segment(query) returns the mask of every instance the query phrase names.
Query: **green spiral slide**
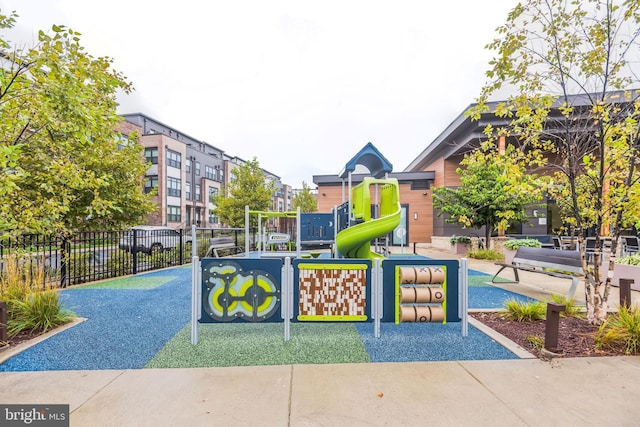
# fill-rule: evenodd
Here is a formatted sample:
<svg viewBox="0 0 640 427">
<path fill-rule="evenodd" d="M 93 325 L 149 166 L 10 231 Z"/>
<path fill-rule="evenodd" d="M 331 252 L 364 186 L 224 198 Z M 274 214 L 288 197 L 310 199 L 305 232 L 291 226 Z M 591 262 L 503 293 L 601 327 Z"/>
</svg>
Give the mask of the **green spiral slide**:
<svg viewBox="0 0 640 427">
<path fill-rule="evenodd" d="M 362 183 L 352 189 L 351 210 L 354 219 L 363 221 L 338 233 L 336 240 L 337 250 L 346 258 L 361 258 L 374 259 L 383 256 L 371 251 L 371 240 L 385 235 L 391 232 L 400 224 L 401 216 L 401 209 L 399 199 L 399 187 L 397 179 L 392 178 L 386 179 L 377 179 L 365 176 Z M 379 218 L 371 218 L 371 185 L 377 185 L 379 190 Z"/>
</svg>

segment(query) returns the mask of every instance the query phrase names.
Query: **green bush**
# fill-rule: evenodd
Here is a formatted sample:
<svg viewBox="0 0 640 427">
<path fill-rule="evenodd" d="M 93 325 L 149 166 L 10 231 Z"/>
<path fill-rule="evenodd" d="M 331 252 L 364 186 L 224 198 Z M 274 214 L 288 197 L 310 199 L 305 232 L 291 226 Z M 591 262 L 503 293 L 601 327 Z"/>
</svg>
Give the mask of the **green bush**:
<svg viewBox="0 0 640 427">
<path fill-rule="evenodd" d="M 624 257 L 616 258 L 616 263 L 618 264 L 633 265 L 640 266 L 640 254 L 636 254 L 634 255 L 626 256 Z"/>
<path fill-rule="evenodd" d="M 450 242 L 452 245 L 456 243 L 459 243 L 470 244 L 472 241 L 470 237 L 461 235 L 454 235 L 450 237 Z"/>
<path fill-rule="evenodd" d="M 552 294 L 551 298 L 553 302 L 564 305 L 565 306 L 565 310 L 559 314 L 562 316 L 585 318 L 582 312 L 582 308 L 575 303 L 575 299 L 567 299 L 565 295 L 560 295 Z"/>
<path fill-rule="evenodd" d="M 606 347 L 615 348 L 623 348 L 626 354 L 637 354 L 640 349 L 640 309 L 637 305 L 627 309 L 625 306 L 620 306 L 617 313 L 610 314 L 607 319 L 600 327 L 596 335 L 596 345 L 600 348 Z"/>
<path fill-rule="evenodd" d="M 477 259 L 492 260 L 504 260 L 504 255 L 496 250 L 490 249 L 474 249 L 469 251 L 468 251 L 467 255 L 471 258 Z"/>
<path fill-rule="evenodd" d="M 544 320 L 546 317 L 546 304 L 540 301 L 528 302 L 520 302 L 514 299 L 506 300 L 504 305 L 506 312 L 502 314 L 503 317 L 510 320 L 519 322 L 537 320 Z"/>
<path fill-rule="evenodd" d="M 41 332 L 45 332 L 51 328 L 67 322 L 74 316 L 72 312 L 62 309 L 57 292 L 52 286 L 46 271 L 41 260 L 30 255 L 13 254 L 5 258 L 5 268 L 0 277 L 0 300 L 7 302 L 7 333 L 11 338 L 24 330 L 34 329 Z"/>
<path fill-rule="evenodd" d="M 47 289 L 32 292 L 23 299 L 12 299 L 7 302 L 8 319 L 7 324 L 7 332 L 10 337 L 17 335 L 20 331 L 33 329 L 44 333 L 50 329 L 62 324 L 69 322 L 75 315 L 70 311 L 62 309 L 57 291 L 51 287 Z"/>
<path fill-rule="evenodd" d="M 526 239 L 514 239 L 505 241 L 503 244 L 504 247 L 511 250 L 516 250 L 520 247 L 529 247 L 538 248 L 542 247 L 541 241 L 534 239 L 524 238 Z"/>
</svg>

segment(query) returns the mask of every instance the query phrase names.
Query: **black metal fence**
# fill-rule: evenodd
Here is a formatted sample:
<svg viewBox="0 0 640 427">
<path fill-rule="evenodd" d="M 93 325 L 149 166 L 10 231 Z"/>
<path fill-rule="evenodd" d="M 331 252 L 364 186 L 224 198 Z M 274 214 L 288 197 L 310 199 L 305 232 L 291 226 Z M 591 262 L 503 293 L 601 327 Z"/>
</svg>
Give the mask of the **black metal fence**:
<svg viewBox="0 0 640 427">
<path fill-rule="evenodd" d="M 44 285 L 63 287 L 179 265 L 191 262 L 193 237 L 190 229 L 175 230 L 162 227 L 141 227 L 125 231 L 110 231 L 80 232 L 65 238 L 51 236 L 31 234 L 0 241 L 0 274 L 6 274 L 11 261 L 24 266 L 27 262 L 31 269 L 43 269 L 42 280 Z M 196 232 L 197 252 L 200 257 L 205 256 L 210 238 L 224 236 L 233 237 L 237 246 L 244 246 L 244 229 L 198 229 Z"/>
</svg>

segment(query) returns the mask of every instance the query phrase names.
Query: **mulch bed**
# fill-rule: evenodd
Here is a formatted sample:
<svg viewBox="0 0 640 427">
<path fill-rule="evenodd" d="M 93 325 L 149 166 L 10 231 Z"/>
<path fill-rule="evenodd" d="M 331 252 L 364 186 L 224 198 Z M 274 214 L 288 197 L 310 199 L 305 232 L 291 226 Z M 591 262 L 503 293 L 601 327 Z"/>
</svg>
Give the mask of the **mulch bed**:
<svg viewBox="0 0 640 427">
<path fill-rule="evenodd" d="M 598 327 L 587 323 L 585 320 L 573 317 L 561 317 L 558 334 L 558 349 L 554 352 L 566 357 L 582 357 L 615 356 L 625 355 L 624 350 L 607 348 L 601 349 L 596 349 L 595 337 Z M 534 336 L 539 338 L 538 342 L 543 343 L 545 335 L 545 320 L 519 322 L 508 320 L 497 313 L 469 313 L 472 317 L 505 336 L 541 359 L 549 359 L 548 355 L 543 353 L 541 346 L 533 346 L 529 338 Z"/>
<path fill-rule="evenodd" d="M 15 336 L 9 338 L 8 343 L 10 347 L 14 347 L 19 344 L 33 339 L 38 337 L 44 333 L 38 329 L 27 329 L 29 330 L 24 330 L 20 332 Z"/>
</svg>

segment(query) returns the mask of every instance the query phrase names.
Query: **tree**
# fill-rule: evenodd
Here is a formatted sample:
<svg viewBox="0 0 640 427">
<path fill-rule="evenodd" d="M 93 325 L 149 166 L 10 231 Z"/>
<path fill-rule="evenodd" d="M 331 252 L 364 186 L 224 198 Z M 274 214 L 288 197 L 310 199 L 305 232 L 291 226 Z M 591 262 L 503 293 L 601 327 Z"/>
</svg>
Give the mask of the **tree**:
<svg viewBox="0 0 640 427">
<path fill-rule="evenodd" d="M 512 162 L 512 147 L 507 147 L 505 155 L 494 155 L 495 151 L 493 140 L 489 139 L 481 148 L 465 155 L 457 172 L 460 176 L 461 185 L 457 188 L 439 187 L 434 189 L 433 197 L 434 208 L 440 211 L 439 215 L 448 214 L 447 222 L 460 223 L 464 227 L 479 228 L 485 225 L 485 238 L 488 246 L 494 229 L 505 230 L 513 223 L 521 223 L 528 219 L 525 210 L 525 206 L 543 200 L 543 182 L 534 174 L 528 173 L 522 162 Z"/>
<path fill-rule="evenodd" d="M 292 207 L 294 211 L 299 207 L 301 212 L 317 212 L 317 199 L 313 195 L 309 187 L 305 181 L 303 181 L 302 186 L 302 190 L 297 194 L 293 198 L 292 203 Z"/>
<path fill-rule="evenodd" d="M 584 240 L 589 229 L 595 230 L 597 248 L 601 232 L 610 233 L 614 243 L 608 269 L 613 269 L 617 239 L 624 227 L 640 225 L 638 157 L 640 108 L 638 102 L 638 76 L 633 66 L 637 63 L 637 44 L 640 33 L 640 1 L 586 0 L 581 2 L 558 0 L 529 0 L 518 5 L 510 12 L 506 24 L 498 29 L 499 37 L 486 47 L 497 53 L 487 74 L 489 81 L 482 90 L 477 106 L 469 114 L 476 120 L 489 109 L 487 100 L 503 87 L 513 88 L 515 94 L 506 101 L 498 103 L 494 110 L 495 115 L 508 119 L 509 125 L 495 131 L 516 137 L 511 140 L 520 145 L 515 154 L 529 150 L 546 153 L 546 166 L 553 179 L 550 192 L 562 209 L 563 221 L 576 228 L 585 276 L 587 315 L 590 322 L 598 325 L 606 318 L 610 285 L 609 275 L 602 281 L 599 262 L 590 267 L 586 261 Z"/>
<path fill-rule="evenodd" d="M 233 172 L 233 176 L 226 190 L 212 196 L 211 201 L 216 206 L 213 210 L 223 223 L 230 227 L 240 227 L 244 226 L 245 220 L 245 206 L 249 206 L 249 210 L 262 211 L 266 211 L 270 210 L 274 186 L 272 181 L 267 181 L 257 159 L 254 157 L 252 161 L 246 162 L 236 167 Z M 256 220 L 255 216 L 251 216 L 251 220 Z M 257 224 L 250 224 L 257 227 Z"/>
<path fill-rule="evenodd" d="M 141 184 L 147 169 L 141 150 L 134 137 L 125 140 L 115 130 L 121 119 L 116 113 L 116 91 L 128 93 L 132 87 L 121 74 L 111 69 L 110 58 L 95 58 L 85 52 L 79 41 L 81 36 L 69 28 L 53 25 L 51 35 L 39 31 L 37 45 L 27 48 L 19 48 L 6 39 L 4 33 L 0 37 L 1 60 L 0 81 L 0 166 L 3 172 L 0 176 L 0 204 L 2 211 L 0 234 L 7 235 L 30 232 L 65 233 L 81 229 L 111 228 L 137 223 L 155 208 L 148 196 L 143 193 Z M 6 31 L 13 27 L 17 14 L 0 15 L 0 30 Z"/>
</svg>

